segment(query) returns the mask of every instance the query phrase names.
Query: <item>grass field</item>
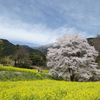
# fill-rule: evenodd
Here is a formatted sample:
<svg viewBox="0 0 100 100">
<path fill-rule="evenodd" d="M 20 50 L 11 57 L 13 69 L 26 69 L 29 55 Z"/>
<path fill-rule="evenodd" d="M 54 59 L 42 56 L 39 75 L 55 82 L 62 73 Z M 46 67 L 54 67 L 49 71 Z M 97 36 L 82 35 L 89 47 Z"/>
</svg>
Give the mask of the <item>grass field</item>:
<svg viewBox="0 0 100 100">
<path fill-rule="evenodd" d="M 0 66 L 0 81 L 25 81 L 38 80 L 47 79 L 51 76 L 49 74 L 48 76 L 48 71 L 46 70 L 41 70 L 39 73 L 38 70 L 34 69 L 30 69 L 18 68 L 10 66 Z"/>
<path fill-rule="evenodd" d="M 100 100 L 100 82 L 76 82 L 60 81 L 51 79 L 49 75 L 48 76 L 48 71 L 42 71 L 39 73 L 35 70 L 23 69 L 11 67 L 0 66 L 0 74 L 1 72 L 0 79 L 0 100 Z M 24 75 L 32 75 L 28 81 L 28 77 L 25 78 Z M 17 74 L 14 72 L 17 72 L 21 74 Z M 4 78 L 3 80 L 3 76 L 4 75 L 5 80 Z M 8 73 L 8 75 L 5 75 L 4 74 L 6 74 Z M 1 77 L 2 74 L 2 79 Z M 22 78 L 23 78 L 25 79 L 21 79 Z M 3 74 L 1 73 L 3 72 Z M 10 75 L 9 73 L 10 71 Z M 25 74 L 26 73 L 28 74 Z M 8 79 L 7 77 L 8 76 Z M 18 78 L 19 77 L 21 78 Z M 35 78 L 32 78 L 33 77 Z"/>
</svg>

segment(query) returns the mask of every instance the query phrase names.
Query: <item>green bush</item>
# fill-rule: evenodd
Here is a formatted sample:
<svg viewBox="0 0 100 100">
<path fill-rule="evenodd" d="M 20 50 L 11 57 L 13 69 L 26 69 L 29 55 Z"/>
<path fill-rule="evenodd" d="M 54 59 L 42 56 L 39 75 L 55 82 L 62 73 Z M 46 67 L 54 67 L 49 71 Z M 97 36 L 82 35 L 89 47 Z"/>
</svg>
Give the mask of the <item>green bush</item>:
<svg viewBox="0 0 100 100">
<path fill-rule="evenodd" d="M 16 65 L 18 66 L 16 67 L 25 68 L 31 69 L 30 65 L 26 63 L 21 63 Z"/>
<path fill-rule="evenodd" d="M 30 53 L 29 57 L 32 62 L 32 65 L 41 66 L 46 66 L 46 56 L 44 54 L 36 55 L 32 53 Z"/>
</svg>

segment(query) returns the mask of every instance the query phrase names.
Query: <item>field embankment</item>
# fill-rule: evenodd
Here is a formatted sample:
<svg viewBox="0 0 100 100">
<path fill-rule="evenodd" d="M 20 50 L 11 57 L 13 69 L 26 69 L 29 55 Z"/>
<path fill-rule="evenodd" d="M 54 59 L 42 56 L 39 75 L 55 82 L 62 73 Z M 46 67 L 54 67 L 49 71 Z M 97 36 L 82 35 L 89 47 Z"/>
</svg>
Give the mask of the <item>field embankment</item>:
<svg viewBox="0 0 100 100">
<path fill-rule="evenodd" d="M 48 71 L 46 70 L 29 69 L 19 68 L 18 68 L 10 66 L 1 66 L 0 64 L 0 81 L 25 81 L 38 80 L 47 79 L 51 76 L 49 74 L 48 76 Z"/>
</svg>

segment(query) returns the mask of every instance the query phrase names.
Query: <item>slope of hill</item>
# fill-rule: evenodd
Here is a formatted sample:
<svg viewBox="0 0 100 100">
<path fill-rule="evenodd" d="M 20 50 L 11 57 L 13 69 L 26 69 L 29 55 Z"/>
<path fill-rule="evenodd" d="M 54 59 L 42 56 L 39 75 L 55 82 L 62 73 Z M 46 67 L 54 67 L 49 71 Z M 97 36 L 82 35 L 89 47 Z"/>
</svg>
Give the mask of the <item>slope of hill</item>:
<svg viewBox="0 0 100 100">
<path fill-rule="evenodd" d="M 50 44 L 44 45 L 36 47 L 32 47 L 35 49 L 40 51 L 45 54 L 47 54 L 48 48 L 52 47 L 54 43 L 52 43 Z"/>
<path fill-rule="evenodd" d="M 41 51 L 34 49 L 26 45 L 21 45 L 22 48 L 26 49 L 29 53 L 40 54 L 41 52 Z"/>
<path fill-rule="evenodd" d="M 34 47 L 33 48 L 40 51 L 45 54 L 47 54 L 48 48 L 52 47 L 54 43 L 51 44 L 43 45 L 42 46 Z M 98 41 L 98 38 L 87 38 L 87 39 L 90 44 L 90 45 L 94 45 L 94 46 L 96 49 L 97 51 L 97 44 L 98 46 L 100 43 L 94 43 L 96 40 L 97 42 L 100 41 L 100 38 Z M 99 47 L 100 47 L 100 46 L 99 46 Z"/>
<path fill-rule="evenodd" d="M 90 39 L 90 41 L 89 41 L 91 45 L 93 45 L 97 51 L 99 51 L 100 54 L 100 35 L 95 38 Z"/>
<path fill-rule="evenodd" d="M 21 45 L 21 47 L 25 48 L 29 53 L 40 54 L 41 52 L 45 54 L 47 54 L 48 48 L 52 47 L 54 43 L 48 44 L 47 45 L 42 45 L 43 46 L 33 47 L 32 48 L 26 45 Z M 15 50 L 15 45 L 11 43 L 8 40 L 5 40 L 5 39 L 1 39 L 3 41 L 3 51 L 2 51 L 2 57 L 4 55 L 5 56 L 11 55 L 12 53 L 14 53 Z M 97 45 L 99 45 L 99 43 L 98 42 L 100 39 L 99 38 L 87 38 L 88 41 L 89 41 L 90 44 L 94 45 L 95 48 L 97 49 L 98 47 Z M 97 43 L 94 42 L 97 41 Z M 96 45 L 96 46 L 95 46 Z M 100 46 L 99 46 L 100 47 Z"/>
<path fill-rule="evenodd" d="M 9 67 L 7 66 L 1 66 L 0 64 L 0 81 L 25 81 L 34 80 L 49 79 L 50 77 L 50 75 L 48 75 L 48 71 L 46 70 L 42 70 L 38 72 L 38 70 L 36 69 L 30 69 L 18 68 L 10 66 Z"/>
<path fill-rule="evenodd" d="M 7 40 L 5 39 L 1 39 L 3 42 L 2 50 L 2 54 L 1 57 L 8 56 L 14 53 L 15 51 L 15 45 L 11 43 Z M 38 50 L 32 49 L 31 47 L 27 46 L 20 46 L 26 49 L 29 53 L 39 54 L 42 53 Z"/>
<path fill-rule="evenodd" d="M 15 49 L 15 45 L 11 43 L 7 40 L 5 39 L 0 39 L 3 41 L 2 52 L 2 56 L 8 56 L 14 53 Z"/>
</svg>

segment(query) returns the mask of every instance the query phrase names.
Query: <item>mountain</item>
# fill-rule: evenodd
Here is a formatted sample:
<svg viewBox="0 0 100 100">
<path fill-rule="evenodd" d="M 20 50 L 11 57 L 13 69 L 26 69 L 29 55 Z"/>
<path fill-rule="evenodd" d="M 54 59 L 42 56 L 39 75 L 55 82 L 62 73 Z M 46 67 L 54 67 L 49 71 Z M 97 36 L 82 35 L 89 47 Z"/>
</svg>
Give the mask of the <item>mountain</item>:
<svg viewBox="0 0 100 100">
<path fill-rule="evenodd" d="M 26 45 L 21 45 L 22 48 L 26 49 L 29 53 L 40 54 L 41 52 L 41 51 L 34 49 Z"/>
<path fill-rule="evenodd" d="M 94 46 L 97 51 L 99 51 L 100 54 L 100 36 L 99 34 L 96 38 L 90 39 L 89 43 Z"/>
<path fill-rule="evenodd" d="M 16 49 L 15 50 L 15 45 L 9 42 L 8 40 L 4 39 L 0 39 L 1 40 L 3 41 L 2 49 L 2 53 L 1 57 L 8 56 L 14 53 Z M 25 45 L 21 45 L 21 47 L 25 48 L 29 53 L 39 54 L 42 53 L 38 50 L 36 50 L 30 47 Z"/>
<path fill-rule="evenodd" d="M 25 48 L 29 53 L 40 54 L 41 52 L 45 54 L 47 54 L 48 48 L 52 47 L 54 43 L 49 44 L 36 47 L 30 47 L 26 45 L 21 45 L 21 47 Z M 0 39 L 3 41 L 3 45 L 2 56 L 8 56 L 14 53 L 15 51 L 15 45 L 10 42 L 9 41 L 5 39 Z M 100 36 L 96 38 L 87 38 L 87 39 L 92 46 L 93 44 L 97 51 L 98 50 L 99 52 L 100 48 L 100 45 L 99 47 L 100 41 Z"/>
<path fill-rule="evenodd" d="M 54 43 L 52 43 L 50 44 L 44 45 L 36 47 L 32 47 L 35 49 L 40 51 L 45 54 L 47 54 L 48 48 L 52 47 Z M 94 45 L 95 49 L 97 49 L 97 46 L 95 45 L 99 44 L 100 44 L 100 43 L 94 43 L 94 41 L 97 41 L 97 38 L 87 38 L 88 41 L 90 45 Z M 100 42 L 100 37 L 99 40 Z M 99 45 L 99 47 L 100 47 L 100 46 Z M 99 48 L 99 50 L 100 50 L 100 49 Z"/>
<path fill-rule="evenodd" d="M 7 40 L 5 39 L 0 39 L 3 41 L 2 50 L 2 55 L 0 56 L 8 56 L 14 53 L 15 49 L 15 45 L 11 43 Z"/>
<path fill-rule="evenodd" d="M 47 54 L 48 48 L 52 47 L 54 43 L 49 44 L 36 47 L 34 47 L 32 48 L 40 51 L 45 54 Z"/>
</svg>

